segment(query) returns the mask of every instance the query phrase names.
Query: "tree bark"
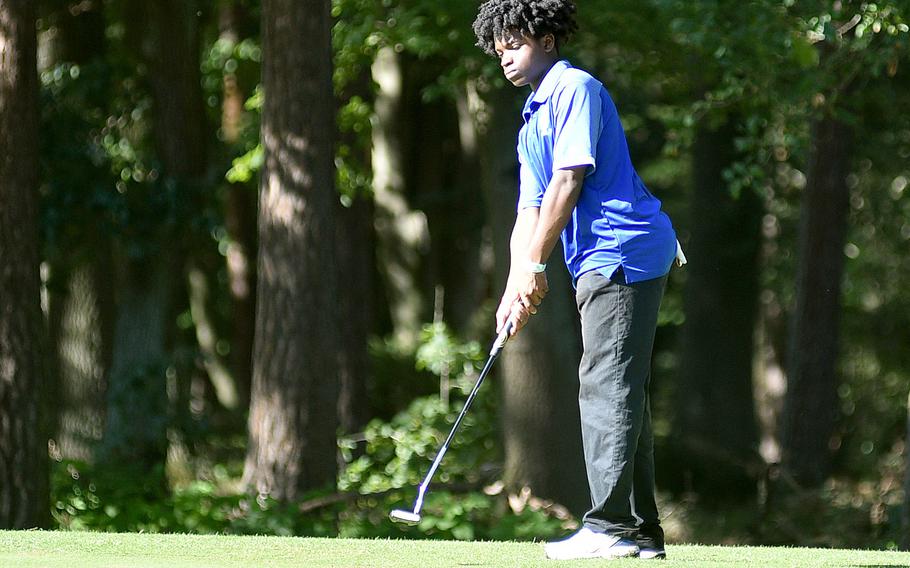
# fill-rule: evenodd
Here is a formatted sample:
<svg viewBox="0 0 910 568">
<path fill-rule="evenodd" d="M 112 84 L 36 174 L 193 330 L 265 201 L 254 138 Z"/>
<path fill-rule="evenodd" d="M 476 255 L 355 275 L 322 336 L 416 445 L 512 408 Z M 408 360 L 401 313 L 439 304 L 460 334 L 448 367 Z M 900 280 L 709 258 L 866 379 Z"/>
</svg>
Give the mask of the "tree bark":
<svg viewBox="0 0 910 568">
<path fill-rule="evenodd" d="M 111 269 L 108 252 L 101 249 L 98 260 L 81 264 L 64 275 L 67 283 L 66 289 L 56 300 L 57 307 L 50 311 L 57 358 L 58 387 L 54 389 L 58 418 L 53 435 L 60 458 L 92 462 L 97 445 L 103 437 L 106 416 L 107 376 L 111 363 L 111 345 L 113 322 L 113 288 L 109 283 Z"/>
<path fill-rule="evenodd" d="M 81 65 L 88 63 L 104 52 L 106 43 L 105 36 L 105 30 L 106 24 L 103 12 L 102 0 L 66 0 L 58 12 L 59 18 L 57 28 L 60 34 L 61 48 L 66 60 Z"/>
<path fill-rule="evenodd" d="M 691 238 L 688 247 L 687 281 L 684 296 L 686 318 L 683 333 L 678 396 L 679 406 L 674 432 L 681 443 L 673 445 L 679 452 L 675 457 L 691 486 L 686 488 L 700 493 L 710 501 L 753 496 L 762 465 L 758 451 L 758 433 L 752 386 L 754 335 L 758 303 L 758 257 L 761 241 L 760 226 L 763 210 L 757 194 L 749 188 L 734 198 L 723 178 L 723 171 L 734 162 L 735 121 L 728 119 L 720 128 L 698 127 L 693 150 L 693 184 Z"/>
<path fill-rule="evenodd" d="M 372 379 L 372 366 L 368 348 L 370 334 L 375 331 L 377 265 L 375 256 L 374 203 L 371 194 L 348 195 L 350 201 L 346 206 L 340 199 L 336 202 L 337 212 L 336 240 L 339 282 L 349 282 L 348 286 L 340 296 L 338 318 L 342 325 L 339 340 L 339 380 L 340 386 L 338 408 L 341 431 L 347 434 L 360 433 L 371 417 L 368 389 Z M 357 131 L 340 132 L 339 144 L 349 148 L 354 167 L 370 171 L 372 147 Z M 336 103 L 339 107 L 354 96 L 370 102 L 373 98 L 373 83 L 370 69 L 366 66 L 354 81 L 347 85 L 344 92 L 336 95 Z"/>
<path fill-rule="evenodd" d="M 375 224 L 377 243 L 377 257 L 392 321 L 395 341 L 405 349 L 415 348 L 421 325 L 427 318 L 419 281 L 429 241 L 427 219 L 423 212 L 413 209 L 405 192 L 405 137 L 403 133 L 403 96 L 405 89 L 405 78 L 400 58 L 390 46 L 379 50 L 372 67 L 373 79 L 378 86 L 372 132 L 373 140 L 372 168 L 375 203 Z"/>
<path fill-rule="evenodd" d="M 263 84 L 265 99 L 262 117 L 262 138 L 265 156 L 260 192 L 258 293 L 251 407 L 249 421 L 249 443 L 244 476 L 245 483 L 260 495 L 268 495 L 280 501 L 293 501 L 311 489 L 335 484 L 338 379 L 336 270 L 334 257 L 335 208 L 333 135 L 335 106 L 332 83 L 331 20 L 329 0 L 266 0 L 263 4 Z"/>
<path fill-rule="evenodd" d="M 165 370 L 168 329 L 174 273 L 179 271 L 178 266 L 173 260 L 160 257 L 152 259 L 121 259 L 117 277 L 118 287 L 117 311 L 114 326 L 114 343 L 108 388 L 107 413 L 104 435 L 98 458 L 101 462 L 130 465 L 140 471 L 152 471 L 165 462 L 167 444 L 166 436 L 168 405 Z"/>
<path fill-rule="evenodd" d="M 109 386 L 108 420 L 103 449 L 103 459 L 129 463 L 149 471 L 165 460 L 167 446 L 168 408 L 167 387 L 164 370 L 174 336 L 172 327 L 179 290 L 183 290 L 183 256 L 179 228 L 162 222 L 163 229 L 142 236 L 147 246 L 140 257 L 123 252 L 119 255 L 118 298 L 113 357 Z M 148 79 L 154 104 L 153 131 L 156 154 L 162 165 L 161 191 L 174 191 L 187 201 L 197 198 L 198 193 L 189 190 L 201 182 L 206 168 L 206 128 L 200 81 L 198 29 L 194 2 L 172 0 L 150 3 L 131 0 L 126 4 L 127 38 L 149 70 Z M 188 390 L 177 386 L 174 393 Z"/>
<path fill-rule="evenodd" d="M 853 128 L 831 115 L 819 119 L 813 126 L 813 144 L 807 170 L 807 182 L 801 206 L 795 306 L 791 321 L 788 355 L 788 381 L 781 427 L 782 463 L 785 473 L 802 486 L 814 487 L 822 483 L 831 472 L 832 460 L 831 445 L 837 413 L 837 369 L 840 328 L 841 288 L 844 266 L 844 246 L 849 205 L 849 189 L 846 182 L 852 153 Z"/>
<path fill-rule="evenodd" d="M 339 378 L 339 391 L 338 408 L 341 431 L 350 434 L 360 432 L 369 419 L 368 386 L 372 374 L 369 353 L 367 348 L 372 327 L 373 301 L 373 278 L 375 262 L 372 244 L 372 204 L 366 196 L 357 196 L 348 208 L 337 201 L 337 221 L 336 236 L 338 272 L 338 281 L 348 283 L 343 293 L 339 294 L 337 315 L 340 325 L 338 374 Z"/>
<path fill-rule="evenodd" d="M 567 271 L 560 259 L 561 249 L 557 248 L 550 260 L 548 271 L 550 291 L 544 304 L 520 335 L 508 344 L 501 357 L 501 411 L 505 462 L 504 478 L 510 491 L 517 491 L 526 486 L 537 496 L 561 503 L 578 515 L 589 509 L 590 501 L 581 442 L 577 375 L 581 352 L 580 330 L 574 298 Z M 482 173 L 494 245 L 494 296 L 498 299 L 504 288 L 510 265 L 509 239 L 514 222 L 517 198 L 518 164 L 514 148 L 520 120 L 520 107 L 516 107 L 514 94 L 510 92 L 493 92 L 488 99 L 489 122 L 485 126 L 484 147 L 491 149 L 482 155 Z"/>
<path fill-rule="evenodd" d="M 480 169 L 479 143 L 472 110 L 471 91 L 461 87 L 456 95 L 455 107 L 457 120 L 457 156 L 449 162 L 452 180 L 443 215 L 438 219 L 443 222 L 441 234 L 442 242 L 434 245 L 440 252 L 438 257 L 439 279 L 446 291 L 444 301 L 446 319 L 455 331 L 463 334 L 467 332 L 484 297 L 483 281 L 475 276 L 481 271 L 481 249 L 485 219 L 482 187 L 477 178 L 477 173 Z"/>
<path fill-rule="evenodd" d="M 45 386 L 47 336 L 40 304 L 38 204 L 38 93 L 36 24 L 34 3 L 29 0 L 7 0 L 0 3 L 0 529 L 17 529 L 49 526 L 49 476 L 46 426 L 42 416 L 39 394 Z"/>
<path fill-rule="evenodd" d="M 900 544 L 901 550 L 910 551 L 910 395 L 908 395 L 907 405 L 906 428 L 906 433 L 904 447 L 905 470 L 904 473 L 904 495 L 901 524 L 903 537 Z"/>
<path fill-rule="evenodd" d="M 484 224 L 483 193 L 477 178 L 479 167 L 478 141 L 467 91 L 464 85 L 455 92 L 455 100 L 441 96 L 429 101 L 422 100 L 424 89 L 434 84 L 448 63 L 424 61 L 419 65 L 408 66 L 408 96 L 405 103 L 408 131 L 413 142 L 408 149 L 406 185 L 417 207 L 426 214 L 430 243 L 426 273 L 421 280 L 426 290 L 436 290 L 442 293 L 441 316 L 457 334 L 466 335 L 484 296 L 483 280 L 476 277 L 480 270 L 480 253 Z"/>
<path fill-rule="evenodd" d="M 155 104 L 154 125 L 156 152 L 165 167 L 165 174 L 182 184 L 198 181 L 205 172 L 208 133 L 206 127 L 199 66 L 199 27 L 196 14 L 196 2 L 180 0 L 161 0 L 145 4 L 148 26 L 141 38 L 142 54 L 149 67 L 149 79 Z"/>
<path fill-rule="evenodd" d="M 108 373 L 111 363 L 114 310 L 114 286 L 111 281 L 112 267 L 110 236 L 102 229 L 93 226 L 76 248 L 46 259 L 51 270 L 48 285 L 48 313 L 54 369 L 45 401 L 55 457 L 90 462 L 104 431 Z M 55 10 L 47 16 L 57 30 L 51 57 L 45 62 L 50 65 L 67 62 L 82 66 L 101 66 L 106 50 L 105 30 L 106 24 L 101 0 L 87 0 L 79 2 L 66 1 L 53 3 Z M 87 103 L 103 109 L 108 104 L 109 90 L 103 87 Z M 50 164 L 52 175 L 56 164 Z"/>
<path fill-rule="evenodd" d="M 232 326 L 230 368 L 239 398 L 238 407 L 245 409 L 249 407 L 253 347 L 255 323 L 255 285 L 256 209 L 255 194 L 247 184 L 232 183 L 228 188 L 224 206 L 225 222 L 230 241 L 227 253 L 227 264 L 230 296 L 232 301 L 231 318 Z M 236 145 L 239 140 L 245 101 L 248 95 L 243 90 L 235 74 L 225 72 L 223 83 L 223 99 L 221 125 L 225 141 L 228 145 Z M 247 27 L 248 14 L 241 3 L 234 0 L 222 0 L 219 9 L 219 25 L 221 38 L 235 44 L 241 41 Z"/>
</svg>

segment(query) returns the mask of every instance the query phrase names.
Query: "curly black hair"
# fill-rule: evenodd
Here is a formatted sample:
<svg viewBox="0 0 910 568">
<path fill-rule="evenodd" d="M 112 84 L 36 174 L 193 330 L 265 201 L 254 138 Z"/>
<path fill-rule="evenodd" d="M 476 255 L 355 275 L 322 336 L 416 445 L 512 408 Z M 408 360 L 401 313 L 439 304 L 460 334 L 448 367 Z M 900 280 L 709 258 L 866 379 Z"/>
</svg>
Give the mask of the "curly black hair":
<svg viewBox="0 0 910 568">
<path fill-rule="evenodd" d="M 477 39 L 476 45 L 490 55 L 495 56 L 495 39 L 502 39 L 515 32 L 539 39 L 551 32 L 555 36 L 557 47 L 562 46 L 577 29 L 575 18 L 576 6 L 572 0 L 489 0 L 480 5 L 477 16 L 473 24 L 473 29 Z"/>
</svg>

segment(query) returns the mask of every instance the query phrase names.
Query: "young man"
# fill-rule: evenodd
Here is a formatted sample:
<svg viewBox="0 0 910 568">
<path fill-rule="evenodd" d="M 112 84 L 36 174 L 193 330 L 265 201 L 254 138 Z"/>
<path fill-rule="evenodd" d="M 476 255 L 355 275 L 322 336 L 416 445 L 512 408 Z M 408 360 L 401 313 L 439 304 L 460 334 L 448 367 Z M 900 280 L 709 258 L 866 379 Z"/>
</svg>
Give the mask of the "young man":
<svg viewBox="0 0 910 568">
<path fill-rule="evenodd" d="M 559 49 L 576 29 L 574 3 L 570 0 L 489 0 L 481 5 L 473 27 L 480 47 L 499 59 L 504 75 L 514 86 L 532 89 L 523 109 L 524 125 L 519 134 L 520 186 L 516 220 L 511 237 L 511 273 L 496 316 L 498 330 L 511 318 L 517 332 L 537 310 L 548 290 L 545 264 L 561 234 L 566 264 L 573 279 L 581 321 L 584 352 L 579 371 L 583 443 L 592 504 L 579 531 L 567 539 L 545 545 L 546 557 L 558 559 L 625 557 L 665 558 L 664 542 L 655 499 L 653 444 L 649 399 L 650 362 L 659 306 L 673 257 L 684 262 L 671 222 L 633 169 L 618 113 L 606 89 L 599 81 L 560 58 Z"/>
</svg>

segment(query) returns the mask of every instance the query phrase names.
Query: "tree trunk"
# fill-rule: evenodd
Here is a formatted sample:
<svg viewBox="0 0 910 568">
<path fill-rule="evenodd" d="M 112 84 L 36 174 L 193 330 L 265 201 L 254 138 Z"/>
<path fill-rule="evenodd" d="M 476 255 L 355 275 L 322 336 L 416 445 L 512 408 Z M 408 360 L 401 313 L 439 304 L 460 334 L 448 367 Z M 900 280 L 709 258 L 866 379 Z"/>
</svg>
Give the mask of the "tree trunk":
<svg viewBox="0 0 910 568">
<path fill-rule="evenodd" d="M 908 395 L 906 425 L 906 433 L 904 447 L 905 468 L 904 475 L 904 497 L 901 523 L 903 536 L 900 544 L 901 550 L 910 551 L 910 395 Z"/>
<path fill-rule="evenodd" d="M 551 258 L 548 273 L 550 291 L 542 308 L 517 338 L 509 343 L 502 354 L 501 371 L 502 428 L 505 457 L 504 477 L 509 491 L 517 491 L 526 486 L 537 496 L 561 503 L 578 515 L 591 506 L 581 442 L 577 375 L 581 352 L 580 329 L 571 285 L 558 247 Z M 518 163 L 514 148 L 521 114 L 512 92 L 490 93 L 484 147 L 492 149 L 482 155 L 482 173 L 491 222 L 494 247 L 494 296 L 498 299 L 504 288 L 510 265 L 509 239 L 514 222 L 518 180 Z"/>
<path fill-rule="evenodd" d="M 263 4 L 263 87 L 266 94 L 262 117 L 262 135 L 265 157 L 260 193 L 258 294 L 249 434 L 250 438 L 244 474 L 245 483 L 259 494 L 291 502 L 310 489 L 335 484 L 338 377 L 336 268 L 334 259 L 335 203 L 339 199 L 334 189 L 334 109 L 329 0 L 266 0 Z"/>
<path fill-rule="evenodd" d="M 336 237 L 338 272 L 339 282 L 348 282 L 348 287 L 338 299 L 338 320 L 341 324 L 338 373 L 340 386 L 338 407 L 341 430 L 348 434 L 359 432 L 365 425 L 369 418 L 367 390 L 371 374 L 371 364 L 367 347 L 372 326 L 374 258 L 372 252 L 372 205 L 365 196 L 358 196 L 348 208 L 338 203 Z"/>
<path fill-rule="evenodd" d="M 484 296 L 483 280 L 476 277 L 481 271 L 481 247 L 485 220 L 482 188 L 477 178 L 477 173 L 480 169 L 479 147 L 472 109 L 471 97 L 476 96 L 473 91 L 461 88 L 456 95 L 458 157 L 449 163 L 453 178 L 446 206 L 446 214 L 439 218 L 444 222 L 439 262 L 440 280 L 446 291 L 444 300 L 446 319 L 458 333 L 465 334 Z"/>
<path fill-rule="evenodd" d="M 466 87 L 459 88 L 453 101 L 448 97 L 438 97 L 429 101 L 423 100 L 424 89 L 434 84 L 449 63 L 425 61 L 409 67 L 405 104 L 409 139 L 414 141 L 409 148 L 406 184 L 418 208 L 426 214 L 430 239 L 427 271 L 422 280 L 425 290 L 435 290 L 442 294 L 441 315 L 454 331 L 462 336 L 469 331 L 469 326 L 484 297 L 483 280 L 476 277 L 480 270 L 480 251 L 484 228 L 483 194 L 477 179 L 479 164 L 477 135 Z"/>
<path fill-rule="evenodd" d="M 45 386 L 46 328 L 40 305 L 38 203 L 38 97 L 36 25 L 34 4 L 29 0 L 7 0 L 0 3 L 0 529 L 17 529 L 49 526 L 49 472 L 47 456 L 47 434 L 38 395 Z"/>
<path fill-rule="evenodd" d="M 820 485 L 830 474 L 832 462 L 831 444 L 834 433 L 838 401 L 836 364 L 838 360 L 842 278 L 844 267 L 844 246 L 849 205 L 849 190 L 847 184 L 852 148 L 853 129 L 833 116 L 826 116 L 814 124 L 813 143 L 807 171 L 807 184 L 803 194 L 801 208 L 795 306 L 791 321 L 788 355 L 788 381 L 782 420 L 782 463 L 785 472 L 800 485 L 811 487 Z"/>
<path fill-rule="evenodd" d="M 65 60 L 81 65 L 87 64 L 105 51 L 105 30 L 106 24 L 103 12 L 103 0 L 67 0 L 57 13 L 59 19 L 57 27 L 60 37 L 61 47 Z"/>
<path fill-rule="evenodd" d="M 228 188 L 224 208 L 225 222 L 230 241 L 226 257 L 231 301 L 231 318 L 232 326 L 230 367 L 238 395 L 238 406 L 243 409 L 249 408 L 252 357 L 255 323 L 255 286 L 256 282 L 255 265 L 256 213 L 255 192 L 246 184 L 231 183 Z M 244 112 L 244 105 L 248 94 L 243 91 L 235 74 L 225 72 L 223 83 L 223 102 L 221 123 L 225 141 L 229 145 L 235 145 L 239 142 L 241 122 Z M 234 0 L 222 0 L 219 9 L 219 23 L 221 38 L 234 44 L 242 40 L 248 16 L 242 4 Z"/>
<path fill-rule="evenodd" d="M 372 67 L 373 80 L 378 84 L 373 125 L 373 182 L 375 201 L 375 221 L 378 263 L 382 276 L 396 341 L 404 348 L 412 348 L 416 346 L 419 331 L 426 315 L 419 279 L 429 238 L 427 219 L 423 212 L 412 209 L 405 193 L 405 155 L 403 129 L 403 96 L 405 88 L 405 79 L 400 59 L 390 46 L 379 50 Z"/>
<path fill-rule="evenodd" d="M 155 105 L 154 128 L 157 155 L 164 165 L 166 175 L 179 184 L 197 183 L 206 171 L 207 135 L 199 65 L 199 33 L 195 2 L 180 0 L 160 0 L 146 4 L 148 26 L 142 38 L 142 53 L 149 67 L 149 80 Z"/>
<path fill-rule="evenodd" d="M 103 229 L 93 228 L 76 250 L 69 250 L 46 260 L 50 266 L 50 277 L 48 285 L 48 316 L 54 356 L 51 360 L 55 368 L 46 397 L 45 405 L 50 419 L 51 445 L 56 457 L 90 462 L 103 435 L 106 411 L 107 383 L 111 362 L 114 309 L 114 287 L 111 281 L 112 267 L 110 237 Z M 49 17 L 57 32 L 50 51 L 54 56 L 45 63 L 52 64 L 69 62 L 82 66 L 101 65 L 106 51 L 105 28 L 102 0 L 86 0 L 78 3 L 67 1 L 54 3 L 55 10 Z M 90 103 L 104 109 L 108 102 L 107 88 L 98 90 Z"/>
<path fill-rule="evenodd" d="M 169 358 L 178 290 L 183 290 L 183 255 L 179 230 L 164 224 L 164 230 L 145 236 L 148 251 L 140 258 L 121 255 L 118 285 L 118 312 L 116 317 L 113 359 L 109 387 L 108 423 L 103 450 L 105 459 L 134 464 L 147 471 L 164 462 L 167 447 L 168 401 L 164 368 Z M 162 191 L 173 190 L 188 202 L 198 197 L 191 189 L 201 182 L 206 166 L 206 133 L 200 81 L 198 37 L 195 3 L 172 0 L 151 3 L 129 0 L 126 17 L 128 39 L 149 69 L 148 78 L 154 103 L 153 131 L 156 153 L 162 164 Z M 171 392 L 182 392 L 188 389 L 175 385 Z"/>
<path fill-rule="evenodd" d="M 59 414 L 54 435 L 60 458 L 92 462 L 97 445 L 103 437 L 106 415 L 107 375 L 111 362 L 111 343 L 113 323 L 113 288 L 109 283 L 111 267 L 106 253 L 102 250 L 97 261 L 82 264 L 65 275 L 67 286 L 55 303 L 59 306 L 52 309 L 53 332 L 58 360 L 58 386 L 54 390 Z"/>
<path fill-rule="evenodd" d="M 338 410 L 341 431 L 349 435 L 361 432 L 371 416 L 368 394 L 368 386 L 372 379 L 371 359 L 368 348 L 370 334 L 375 331 L 376 283 L 376 267 L 374 228 L 374 202 L 369 194 L 348 195 L 352 200 L 346 207 L 340 199 L 336 202 L 337 214 L 336 239 L 339 282 L 347 282 L 351 285 L 340 298 L 338 319 L 342 323 L 339 341 L 339 391 Z M 349 131 L 340 134 L 339 144 L 349 147 L 355 166 L 369 172 L 372 147 L 358 133 Z M 365 100 L 372 100 L 373 94 L 372 78 L 369 68 L 364 68 L 355 80 L 346 86 L 346 91 L 336 98 L 336 104 L 340 105 L 355 96 Z"/>
<path fill-rule="evenodd" d="M 140 471 L 152 471 L 164 462 L 167 446 L 166 434 L 168 409 L 165 369 L 167 340 L 173 290 L 173 274 L 178 271 L 178 265 L 173 260 L 159 257 L 154 259 L 120 260 L 120 272 L 117 276 L 118 288 L 117 312 L 114 327 L 114 344 L 108 389 L 108 407 L 104 437 L 99 457 L 101 462 L 131 465 Z"/>
<path fill-rule="evenodd" d="M 735 121 L 729 120 L 719 128 L 699 127 L 693 149 L 694 191 L 692 202 L 691 240 L 688 245 L 687 281 L 684 296 L 686 318 L 683 333 L 678 396 L 679 406 L 675 431 L 681 443 L 673 446 L 680 451 L 674 458 L 682 466 L 691 488 L 711 501 L 753 496 L 762 464 L 758 451 L 758 434 L 752 386 L 754 335 L 758 303 L 758 257 L 761 241 L 760 226 L 763 210 L 757 194 L 749 188 L 734 198 L 723 178 L 723 172 L 734 160 Z"/>
</svg>

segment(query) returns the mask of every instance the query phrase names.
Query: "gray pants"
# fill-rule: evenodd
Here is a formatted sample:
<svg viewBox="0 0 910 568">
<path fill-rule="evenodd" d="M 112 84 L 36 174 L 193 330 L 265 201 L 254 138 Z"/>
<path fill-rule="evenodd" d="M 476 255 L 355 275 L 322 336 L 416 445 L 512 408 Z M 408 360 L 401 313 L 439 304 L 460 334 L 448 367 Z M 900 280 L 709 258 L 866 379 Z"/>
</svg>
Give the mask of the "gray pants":
<svg viewBox="0 0 910 568">
<path fill-rule="evenodd" d="M 642 537 L 663 539 L 655 497 L 654 457 L 649 395 L 650 365 L 659 308 L 666 282 L 667 276 L 627 285 L 621 269 L 609 279 L 595 271 L 582 275 L 577 282 L 576 297 L 581 322 L 584 351 L 579 370 L 580 387 L 579 400 L 584 451 L 593 507 L 584 515 L 584 525 L 595 531 L 632 539 L 640 530 Z"/>
</svg>

